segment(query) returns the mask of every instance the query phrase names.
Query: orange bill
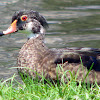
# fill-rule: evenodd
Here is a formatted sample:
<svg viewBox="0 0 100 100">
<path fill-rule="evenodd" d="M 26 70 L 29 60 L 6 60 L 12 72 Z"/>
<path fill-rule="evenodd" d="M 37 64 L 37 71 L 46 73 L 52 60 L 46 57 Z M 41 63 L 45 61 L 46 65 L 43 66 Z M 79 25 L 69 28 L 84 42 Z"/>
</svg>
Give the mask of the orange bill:
<svg viewBox="0 0 100 100">
<path fill-rule="evenodd" d="M 17 25 L 17 20 L 16 20 L 14 21 L 13 21 L 10 27 L 5 31 L 3 31 L 3 33 L 4 35 L 16 32 L 17 31 L 17 27 L 16 23 Z"/>
</svg>

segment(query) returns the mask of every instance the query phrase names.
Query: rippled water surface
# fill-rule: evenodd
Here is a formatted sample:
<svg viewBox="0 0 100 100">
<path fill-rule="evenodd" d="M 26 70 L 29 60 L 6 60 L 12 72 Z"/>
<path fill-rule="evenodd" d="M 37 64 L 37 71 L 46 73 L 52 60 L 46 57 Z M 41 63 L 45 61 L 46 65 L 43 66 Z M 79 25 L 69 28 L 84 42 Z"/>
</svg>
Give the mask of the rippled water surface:
<svg viewBox="0 0 100 100">
<path fill-rule="evenodd" d="M 27 10 L 31 9 L 37 11 L 39 11 L 47 20 L 49 24 L 49 28 L 46 33 L 46 45 L 50 48 L 54 47 L 54 48 L 73 47 L 89 47 L 100 48 L 100 4 L 100 0 L 55 0 L 0 0 L 0 31 L 7 29 L 9 27 L 13 13 L 18 10 L 26 9 Z M 23 45 L 27 38 L 27 35 L 20 32 L 18 33 L 2 37 L 0 37 L 0 79 L 5 78 L 3 79 L 10 77 L 15 73 L 17 73 L 16 69 L 12 67 L 16 67 L 17 57 L 19 51 L 22 45 Z"/>
</svg>

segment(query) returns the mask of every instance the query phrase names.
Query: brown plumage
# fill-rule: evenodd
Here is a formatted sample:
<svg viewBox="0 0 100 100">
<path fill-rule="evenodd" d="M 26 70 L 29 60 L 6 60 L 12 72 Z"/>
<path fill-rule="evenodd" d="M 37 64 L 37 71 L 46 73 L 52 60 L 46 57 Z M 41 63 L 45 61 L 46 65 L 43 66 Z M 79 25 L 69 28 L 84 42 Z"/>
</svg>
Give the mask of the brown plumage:
<svg viewBox="0 0 100 100">
<path fill-rule="evenodd" d="M 33 34 L 35 36 L 29 37 L 29 38 L 25 44 L 24 44 L 19 53 L 18 60 L 18 71 L 24 74 L 25 73 L 29 74 L 34 80 L 38 74 L 38 78 L 41 79 L 42 74 L 46 79 L 55 80 L 57 80 L 57 74 L 60 80 L 65 73 L 65 77 L 66 75 L 69 80 L 71 76 L 70 71 L 75 74 L 74 75 L 74 77 L 77 73 L 77 79 L 83 81 L 83 80 L 87 74 L 87 73 L 91 67 L 91 65 L 93 65 L 92 69 L 89 73 L 87 78 L 86 79 L 86 83 L 89 79 L 90 83 L 94 83 L 96 80 L 99 84 L 100 82 L 100 65 L 99 61 L 100 59 L 99 54 L 100 56 L 100 51 L 99 49 L 85 48 L 73 48 L 55 49 L 50 49 L 45 46 L 44 41 L 44 35 L 45 31 L 44 28 L 48 27 L 48 25 L 44 17 L 39 14 L 38 12 L 30 11 L 21 11 L 15 13 L 12 19 L 12 27 L 15 22 L 16 19 L 16 28 L 13 32 L 15 32 L 19 30 L 30 30 Z M 7 31 L 2 31 L 4 32 L 0 33 L 1 36 L 7 34 L 8 29 Z M 64 76 L 64 81 L 66 82 L 67 80 Z M 10 32 L 11 34 L 12 32 L 12 31 Z M 26 19 L 23 18 L 25 17 Z M 83 65 L 81 64 L 83 63 Z M 78 74 L 77 72 L 78 70 Z M 82 60 L 82 63 L 81 62 Z"/>
<path fill-rule="evenodd" d="M 70 70 L 67 72 L 66 73 L 67 76 L 70 80 L 70 74 L 69 71 L 73 72 L 72 73 L 74 72 L 76 76 L 77 71 L 79 70 L 78 76 L 77 79 L 80 80 L 80 79 L 83 80 L 86 75 L 88 71 L 87 69 L 90 69 L 91 66 L 94 61 L 93 60 L 93 58 L 89 57 L 91 56 L 87 56 L 91 54 L 90 53 L 88 53 L 86 56 L 85 53 L 89 52 L 89 51 L 80 51 L 72 49 L 70 51 L 70 47 L 69 49 L 58 49 L 60 50 L 54 49 L 48 49 L 43 42 L 43 38 L 42 35 L 39 35 L 38 37 L 34 39 L 34 38 L 29 39 L 23 46 L 20 51 L 19 53 L 18 60 L 18 66 L 22 68 L 18 68 L 20 72 L 25 73 L 27 73 L 34 78 L 36 77 L 36 71 L 39 75 L 40 80 L 41 78 L 42 73 L 44 75 L 46 79 L 51 79 L 56 80 L 57 78 L 57 66 L 62 67 L 62 70 L 61 67 L 59 72 L 58 70 L 59 80 L 64 73 L 63 71 Z M 94 81 L 96 80 L 99 84 L 100 80 L 100 71 L 99 62 L 97 61 L 94 66 L 93 69 L 94 70 L 91 70 L 87 78 L 92 83 L 96 82 Z M 94 60 L 98 57 L 100 56 L 96 55 L 94 51 L 92 51 L 91 52 L 92 48 L 90 51 L 91 53 L 93 55 L 92 53 L 94 52 L 94 56 Z M 83 67 L 80 60 L 80 56 L 83 61 L 83 65 L 84 65 Z M 24 68 L 22 67 L 26 67 L 30 69 L 28 69 Z M 67 81 L 66 78 L 63 80 Z M 33 70 L 30 70 L 31 69 Z"/>
</svg>

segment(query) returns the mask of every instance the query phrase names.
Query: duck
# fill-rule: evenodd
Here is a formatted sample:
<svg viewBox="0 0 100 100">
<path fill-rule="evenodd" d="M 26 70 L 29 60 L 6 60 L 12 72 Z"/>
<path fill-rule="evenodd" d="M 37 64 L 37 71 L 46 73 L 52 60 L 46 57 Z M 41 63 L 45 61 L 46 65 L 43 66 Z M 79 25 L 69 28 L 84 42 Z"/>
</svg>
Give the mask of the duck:
<svg viewBox="0 0 100 100">
<path fill-rule="evenodd" d="M 45 39 L 45 35 L 47 27 L 48 29 L 48 25 L 47 21 L 44 16 L 42 16 L 39 12 L 31 10 L 20 10 L 22 11 L 17 11 L 13 14 L 11 24 L 9 28 L 7 30 L 0 32 L 0 36 L 1 36 L 13 33 L 13 34 L 19 31 L 20 29 L 23 33 L 23 30 L 27 32 L 30 32 L 31 35 L 29 36 L 27 40 L 22 47 L 19 52 L 17 60 L 17 66 L 18 72 L 23 74 L 24 75 L 28 75 L 33 78 L 34 80 L 37 76 L 40 81 L 42 79 L 42 75 L 45 79 L 53 80 L 57 80 L 57 79 L 61 80 L 62 79 L 66 82 L 71 79 L 71 72 L 75 77 L 77 74 L 77 80 L 79 80 L 84 81 L 84 77 L 85 78 L 85 82 L 95 83 L 96 81 L 99 85 L 100 81 L 100 49 L 94 48 L 84 48 L 70 47 L 55 49 L 57 48 L 51 48 L 51 49 L 46 46 L 44 41 Z"/>
</svg>

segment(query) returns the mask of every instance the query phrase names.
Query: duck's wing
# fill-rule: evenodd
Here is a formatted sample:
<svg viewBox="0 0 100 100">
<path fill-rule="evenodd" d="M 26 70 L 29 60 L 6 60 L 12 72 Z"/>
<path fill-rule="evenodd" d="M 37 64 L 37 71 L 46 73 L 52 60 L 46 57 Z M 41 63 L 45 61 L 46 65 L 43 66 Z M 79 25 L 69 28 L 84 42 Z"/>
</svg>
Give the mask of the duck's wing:
<svg viewBox="0 0 100 100">
<path fill-rule="evenodd" d="M 71 48 L 57 49 L 51 49 L 56 52 L 57 57 L 54 62 L 56 64 L 66 63 L 67 61 L 67 63 L 78 64 L 83 63 L 84 66 L 88 68 L 86 69 L 90 69 L 91 65 L 93 64 L 92 70 L 93 69 L 96 71 L 100 71 L 100 49 L 88 48 L 78 48 L 74 47 L 76 48 Z"/>
<path fill-rule="evenodd" d="M 96 57 L 100 55 L 100 49 L 98 48 L 93 48 L 81 47 L 73 47 L 71 48 L 67 47 L 66 50 L 71 51 L 77 52 L 77 53 L 86 55 L 91 56 L 92 56 Z"/>
</svg>

